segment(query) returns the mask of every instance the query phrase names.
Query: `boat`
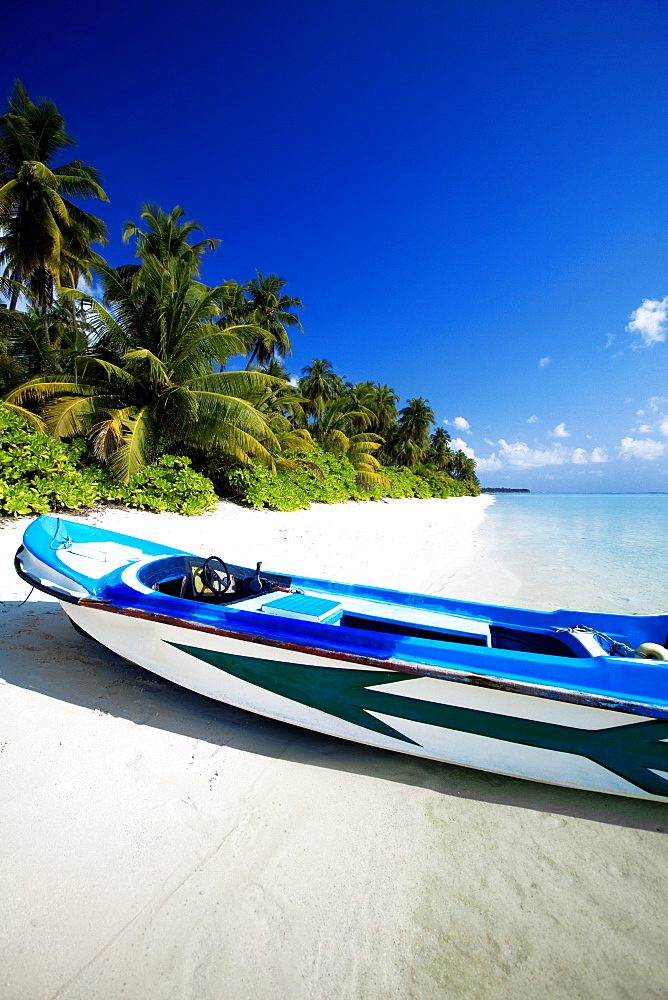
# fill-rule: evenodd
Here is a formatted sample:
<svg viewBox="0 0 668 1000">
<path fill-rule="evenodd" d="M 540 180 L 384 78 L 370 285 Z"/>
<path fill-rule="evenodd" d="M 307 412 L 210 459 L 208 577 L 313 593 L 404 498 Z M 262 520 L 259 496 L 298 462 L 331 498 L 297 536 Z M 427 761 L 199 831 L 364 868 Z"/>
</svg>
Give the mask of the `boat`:
<svg viewBox="0 0 668 1000">
<path fill-rule="evenodd" d="M 201 557 L 177 548 L 49 515 L 37 518 L 27 527 L 14 564 L 23 581 L 58 599 L 75 628 L 131 662 L 200 694 L 270 718 L 361 743 L 511 776 L 594 791 L 668 801 L 668 614 L 643 616 L 559 610 L 547 612 L 491 605 L 265 571 L 261 562 L 249 567 L 231 565 L 218 556 Z"/>
</svg>

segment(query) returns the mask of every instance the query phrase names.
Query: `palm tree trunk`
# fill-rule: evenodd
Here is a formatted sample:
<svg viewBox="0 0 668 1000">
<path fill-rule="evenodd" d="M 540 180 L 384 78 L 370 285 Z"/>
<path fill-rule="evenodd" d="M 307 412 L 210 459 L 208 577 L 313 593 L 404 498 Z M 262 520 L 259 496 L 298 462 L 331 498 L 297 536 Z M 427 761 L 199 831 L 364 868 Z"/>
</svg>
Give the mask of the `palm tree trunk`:
<svg viewBox="0 0 668 1000">
<path fill-rule="evenodd" d="M 76 309 L 76 300 L 72 299 L 70 303 L 75 345 L 77 341 L 78 327 L 78 323 Z M 76 269 L 73 269 L 73 287 L 77 289 L 80 276 L 76 271 Z"/>
<path fill-rule="evenodd" d="M 12 291 L 9 308 L 11 311 L 15 311 L 18 300 L 19 294 L 18 288 L 14 287 Z M 18 284 L 21 283 L 22 276 L 21 267 L 16 267 L 12 274 L 12 280 Z"/>
<path fill-rule="evenodd" d="M 48 312 L 46 308 L 43 308 L 42 313 L 43 322 L 44 330 L 44 334 L 46 347 L 50 350 L 52 345 L 51 346 L 51 341 L 48 318 Z"/>
</svg>

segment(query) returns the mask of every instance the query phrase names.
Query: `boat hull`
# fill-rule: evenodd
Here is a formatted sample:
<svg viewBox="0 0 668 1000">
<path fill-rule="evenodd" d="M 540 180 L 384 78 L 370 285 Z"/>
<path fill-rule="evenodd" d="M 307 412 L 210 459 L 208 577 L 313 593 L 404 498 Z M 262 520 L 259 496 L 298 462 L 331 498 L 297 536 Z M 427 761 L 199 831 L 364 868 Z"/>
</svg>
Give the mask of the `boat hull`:
<svg viewBox="0 0 668 1000">
<path fill-rule="evenodd" d="M 214 629 L 196 629 L 184 622 L 159 620 L 151 615 L 124 615 L 120 626 L 118 609 L 63 601 L 62 607 L 77 627 L 125 659 L 196 693 L 273 719 L 359 743 L 525 779 L 668 802 L 668 721 L 651 716 L 488 687 L 440 676 L 427 665 L 402 672 L 401 667 L 352 662 L 328 651 L 307 650 L 230 635 Z"/>
</svg>

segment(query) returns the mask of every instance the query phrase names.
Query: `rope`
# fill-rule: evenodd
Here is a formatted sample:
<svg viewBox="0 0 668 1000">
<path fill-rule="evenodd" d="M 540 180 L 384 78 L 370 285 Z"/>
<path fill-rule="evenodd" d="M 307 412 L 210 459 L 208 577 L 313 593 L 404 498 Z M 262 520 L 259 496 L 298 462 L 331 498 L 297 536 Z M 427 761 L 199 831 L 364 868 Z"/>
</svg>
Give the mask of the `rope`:
<svg viewBox="0 0 668 1000">
<path fill-rule="evenodd" d="M 23 606 L 28 600 L 32 594 L 36 587 L 32 586 L 27 596 L 17 607 L 19 608 Z"/>
<path fill-rule="evenodd" d="M 605 640 L 609 645 L 609 653 L 619 655 L 625 657 L 632 657 L 636 658 L 641 657 L 646 658 L 645 654 L 639 653 L 622 641 L 612 639 L 611 637 L 590 627 L 582 625 L 577 625 L 573 627 L 557 629 L 556 632 L 567 632 L 571 633 L 582 632 L 592 634 L 601 639 Z"/>
<path fill-rule="evenodd" d="M 61 524 L 61 520 L 58 516 L 56 530 L 50 545 L 50 550 L 56 551 L 61 548 L 69 549 L 72 545 L 72 540 L 65 528 L 65 537 L 62 541 L 58 542 L 58 536 Z"/>
</svg>

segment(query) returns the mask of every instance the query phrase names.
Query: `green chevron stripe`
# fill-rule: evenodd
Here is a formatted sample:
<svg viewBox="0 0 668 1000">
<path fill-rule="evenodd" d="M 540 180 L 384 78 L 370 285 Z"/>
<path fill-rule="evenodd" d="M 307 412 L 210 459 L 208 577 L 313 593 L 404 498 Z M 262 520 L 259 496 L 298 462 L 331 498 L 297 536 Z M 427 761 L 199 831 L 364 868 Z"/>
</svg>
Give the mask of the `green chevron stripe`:
<svg viewBox="0 0 668 1000">
<path fill-rule="evenodd" d="M 601 730 L 585 730 L 455 706 L 438 704 L 375 690 L 376 686 L 414 679 L 414 675 L 400 672 L 313 666 L 241 656 L 174 643 L 168 644 L 251 684 L 358 726 L 418 746 L 416 742 L 376 718 L 370 712 L 527 746 L 563 752 L 588 758 L 651 794 L 668 796 L 668 780 L 653 773 L 652 769 L 668 771 L 668 743 L 660 742 L 668 738 L 668 721 L 654 720 Z"/>
</svg>

